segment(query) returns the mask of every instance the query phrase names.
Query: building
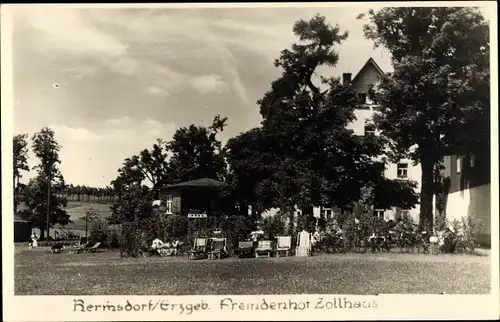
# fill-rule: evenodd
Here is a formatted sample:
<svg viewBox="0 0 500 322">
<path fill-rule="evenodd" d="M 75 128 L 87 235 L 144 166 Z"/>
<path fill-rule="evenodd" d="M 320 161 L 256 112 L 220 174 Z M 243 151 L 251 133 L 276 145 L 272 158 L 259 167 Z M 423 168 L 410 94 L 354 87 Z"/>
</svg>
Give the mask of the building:
<svg viewBox="0 0 500 322">
<path fill-rule="evenodd" d="M 487 146 L 485 150 L 463 156 L 459 156 L 453 155 L 445 157 L 443 163 L 444 169 L 442 174 L 444 178 L 444 198 L 442 208 L 445 217 L 448 221 L 459 220 L 470 215 L 478 219 L 481 225 L 477 239 L 478 243 L 487 246 L 491 246 L 491 177 L 490 154 Z M 436 206 L 434 213 L 439 213 Z"/>
<path fill-rule="evenodd" d="M 166 204 L 166 214 L 173 214 L 196 218 L 205 218 L 215 213 L 220 209 L 219 198 L 220 192 L 227 187 L 227 184 L 219 181 L 207 178 L 200 179 L 184 182 L 163 187 L 160 192 L 160 197 Z"/>
<path fill-rule="evenodd" d="M 31 237 L 31 231 L 32 227 L 30 222 L 26 220 L 23 219 L 17 215 L 14 215 L 14 241 L 15 243 L 24 242 L 29 242 Z"/>
<path fill-rule="evenodd" d="M 376 134 L 374 129 L 367 124 L 373 115 L 375 105 L 368 97 L 368 91 L 371 85 L 375 85 L 384 74 L 384 73 L 372 57 L 370 58 L 353 78 L 351 73 L 343 73 L 343 82 L 351 83 L 352 87 L 358 93 L 358 98 L 362 104 L 355 112 L 356 120 L 347 127 L 351 129 L 358 135 L 365 135 L 371 133 Z M 385 177 L 389 179 L 405 179 L 414 181 L 418 183 L 418 189 L 420 189 L 421 177 L 421 168 L 419 164 L 413 165 L 412 160 L 404 159 L 396 163 L 387 163 L 384 173 Z M 374 209 L 374 214 L 386 220 L 394 219 L 398 215 L 408 214 L 417 222 L 420 210 L 419 205 L 412 209 L 392 209 L 388 210 Z M 322 211 L 327 218 L 333 215 L 333 209 L 329 208 L 314 208 L 314 216 L 319 217 Z"/>
</svg>

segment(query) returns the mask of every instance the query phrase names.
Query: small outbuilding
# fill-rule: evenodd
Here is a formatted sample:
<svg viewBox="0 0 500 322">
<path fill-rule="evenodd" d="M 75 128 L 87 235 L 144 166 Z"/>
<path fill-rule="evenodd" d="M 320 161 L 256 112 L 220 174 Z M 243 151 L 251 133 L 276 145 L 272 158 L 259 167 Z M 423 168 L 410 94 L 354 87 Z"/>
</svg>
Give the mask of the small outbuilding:
<svg viewBox="0 0 500 322">
<path fill-rule="evenodd" d="M 31 237 L 32 227 L 31 222 L 28 221 L 23 219 L 19 216 L 18 215 L 14 215 L 14 242 L 16 243 L 25 242 L 29 242 Z"/>
</svg>

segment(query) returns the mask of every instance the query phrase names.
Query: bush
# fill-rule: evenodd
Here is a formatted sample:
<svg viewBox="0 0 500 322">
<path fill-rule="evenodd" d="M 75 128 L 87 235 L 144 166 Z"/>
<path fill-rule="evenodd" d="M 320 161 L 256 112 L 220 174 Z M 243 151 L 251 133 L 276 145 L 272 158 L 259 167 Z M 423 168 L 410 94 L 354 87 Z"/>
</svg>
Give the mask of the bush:
<svg viewBox="0 0 500 322">
<path fill-rule="evenodd" d="M 262 228 L 269 236 L 269 238 L 273 240 L 278 236 L 284 235 L 286 230 L 286 221 L 283 215 L 279 212 L 263 219 Z"/>
<path fill-rule="evenodd" d="M 483 225 L 481 221 L 473 214 L 469 214 L 468 216 L 462 218 L 461 225 L 465 246 L 469 252 L 473 252 L 477 246 L 477 237 Z"/>
</svg>

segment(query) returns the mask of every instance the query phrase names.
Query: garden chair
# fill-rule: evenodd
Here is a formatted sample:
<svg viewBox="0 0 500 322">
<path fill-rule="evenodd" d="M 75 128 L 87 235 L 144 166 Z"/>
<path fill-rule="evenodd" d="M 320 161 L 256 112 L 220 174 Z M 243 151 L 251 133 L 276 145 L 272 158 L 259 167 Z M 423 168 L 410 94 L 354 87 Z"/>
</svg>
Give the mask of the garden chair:
<svg viewBox="0 0 500 322">
<path fill-rule="evenodd" d="M 300 232 L 299 231 L 297 238 L 297 244 L 296 249 L 295 256 L 311 256 L 312 254 L 312 234 L 304 230 Z"/>
<path fill-rule="evenodd" d="M 207 238 L 195 238 L 192 249 L 188 252 L 189 256 L 189 259 L 197 259 L 205 256 L 207 252 L 207 242 L 208 242 Z"/>
<path fill-rule="evenodd" d="M 255 258 L 265 257 L 270 258 L 272 249 L 271 241 L 267 240 L 262 240 L 258 242 L 258 245 L 254 252 L 255 256 Z"/>
<path fill-rule="evenodd" d="M 236 250 L 237 258 L 247 257 L 251 257 L 254 255 L 253 252 L 253 242 L 251 241 L 239 241 L 238 244 L 238 246 Z"/>
<path fill-rule="evenodd" d="M 74 254 L 74 253 L 78 254 L 91 252 L 89 253 L 96 253 L 97 249 L 101 244 L 101 242 L 98 242 L 91 246 L 90 245 L 92 244 L 88 243 L 79 247 L 74 248 L 70 253 Z"/>
<path fill-rule="evenodd" d="M 277 239 L 276 253 L 276 257 L 279 257 L 280 252 L 284 252 L 285 254 L 285 256 L 289 256 L 289 254 L 291 247 L 291 236 L 278 236 Z"/>
<path fill-rule="evenodd" d="M 208 258 L 210 259 L 214 259 L 216 258 L 221 259 L 222 255 L 224 255 L 227 253 L 226 250 L 226 238 L 213 238 L 212 241 L 212 245 L 211 249 L 208 253 Z"/>
</svg>

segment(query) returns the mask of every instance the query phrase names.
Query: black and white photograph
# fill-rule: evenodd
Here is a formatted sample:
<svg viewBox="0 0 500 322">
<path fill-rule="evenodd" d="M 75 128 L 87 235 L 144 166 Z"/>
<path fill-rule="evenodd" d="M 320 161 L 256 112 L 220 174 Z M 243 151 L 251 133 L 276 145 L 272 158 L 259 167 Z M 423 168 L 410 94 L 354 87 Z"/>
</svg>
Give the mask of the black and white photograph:
<svg viewBox="0 0 500 322">
<path fill-rule="evenodd" d="M 9 230 L 12 260 L 14 296 L 167 296 L 337 294 L 329 306 L 343 308 L 378 306 L 369 299 L 360 304 L 341 295 L 415 294 L 452 295 L 488 295 L 498 291 L 492 267 L 498 245 L 498 190 L 495 156 L 497 143 L 496 103 L 496 84 L 492 84 L 490 44 L 492 30 L 496 28 L 496 5 L 469 0 L 468 5 L 447 2 L 418 5 L 384 2 L 329 4 L 248 4 L 244 6 L 225 4 L 170 6 L 164 5 L 6 5 L 10 15 L 10 75 L 1 81 L 10 83 L 11 107 L 2 103 L 2 140 L 13 153 L 2 147 L 3 200 L 13 199 L 3 210 L 4 232 Z M 220 301 L 220 309 L 237 307 L 234 299 Z M 299 303 L 277 302 L 275 307 L 290 310 Z M 71 301 L 71 310 L 84 307 L 83 302 Z M 3 167 L 12 160 L 12 175 Z"/>
</svg>

